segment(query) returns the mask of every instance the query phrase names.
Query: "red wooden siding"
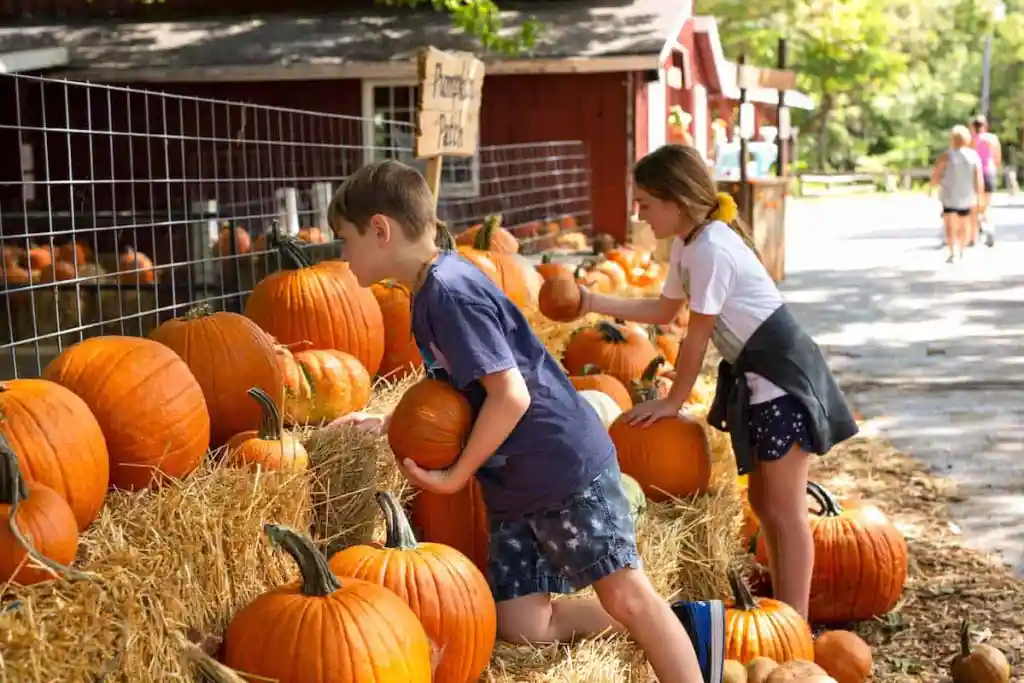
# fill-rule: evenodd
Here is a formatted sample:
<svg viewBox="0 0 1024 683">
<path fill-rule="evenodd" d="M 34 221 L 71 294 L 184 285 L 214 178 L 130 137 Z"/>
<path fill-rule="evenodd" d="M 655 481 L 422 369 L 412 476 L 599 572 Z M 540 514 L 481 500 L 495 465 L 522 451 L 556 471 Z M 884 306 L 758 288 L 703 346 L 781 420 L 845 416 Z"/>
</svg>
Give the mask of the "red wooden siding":
<svg viewBox="0 0 1024 683">
<path fill-rule="evenodd" d="M 639 73 L 633 79 L 635 97 L 634 104 L 634 121 L 635 159 L 638 160 L 650 152 L 649 109 L 649 98 L 646 83 Z"/>
<path fill-rule="evenodd" d="M 606 232 L 623 240 L 627 225 L 625 177 L 629 164 L 627 157 L 626 85 L 627 76 L 621 73 L 496 76 L 485 80 L 481 121 L 481 145 L 535 143 L 556 140 L 581 140 L 586 143 L 591 173 L 591 206 L 594 232 Z"/>
</svg>

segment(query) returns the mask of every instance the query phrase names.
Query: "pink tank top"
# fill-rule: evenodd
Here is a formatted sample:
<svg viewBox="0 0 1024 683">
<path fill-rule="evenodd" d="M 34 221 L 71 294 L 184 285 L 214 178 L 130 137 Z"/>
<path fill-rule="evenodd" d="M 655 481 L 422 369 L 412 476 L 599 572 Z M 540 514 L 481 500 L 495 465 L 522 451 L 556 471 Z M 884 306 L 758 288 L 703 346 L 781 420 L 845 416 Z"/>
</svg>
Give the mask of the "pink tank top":
<svg viewBox="0 0 1024 683">
<path fill-rule="evenodd" d="M 981 159 L 982 167 L 986 172 L 994 170 L 994 151 L 989 132 L 977 135 L 975 146 L 975 150 Z"/>
</svg>

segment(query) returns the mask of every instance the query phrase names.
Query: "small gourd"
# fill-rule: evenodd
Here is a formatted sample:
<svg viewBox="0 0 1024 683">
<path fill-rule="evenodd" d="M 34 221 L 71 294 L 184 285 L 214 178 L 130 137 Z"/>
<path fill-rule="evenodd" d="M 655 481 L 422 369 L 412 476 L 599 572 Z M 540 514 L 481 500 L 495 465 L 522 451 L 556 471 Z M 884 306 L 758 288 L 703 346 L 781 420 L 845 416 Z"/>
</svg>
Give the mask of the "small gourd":
<svg viewBox="0 0 1024 683">
<path fill-rule="evenodd" d="M 822 667 L 810 661 L 804 660 L 791 660 L 775 668 L 764 683 L 838 683 L 829 676 Z"/>
<path fill-rule="evenodd" d="M 755 657 L 748 662 L 747 667 L 747 677 L 748 683 L 765 683 L 770 675 L 779 665 L 773 659 L 766 657 Z"/>
<path fill-rule="evenodd" d="M 748 678 L 747 671 L 743 664 L 736 660 L 725 660 L 723 667 L 722 679 L 722 683 L 748 683 Z"/>
<path fill-rule="evenodd" d="M 954 659 L 951 665 L 951 676 L 954 683 L 1008 683 L 1010 679 L 1011 668 L 1004 654 L 999 650 L 991 645 L 981 644 L 976 645 L 972 648 L 970 640 L 970 624 L 965 618 L 960 625 L 960 652 Z"/>
</svg>

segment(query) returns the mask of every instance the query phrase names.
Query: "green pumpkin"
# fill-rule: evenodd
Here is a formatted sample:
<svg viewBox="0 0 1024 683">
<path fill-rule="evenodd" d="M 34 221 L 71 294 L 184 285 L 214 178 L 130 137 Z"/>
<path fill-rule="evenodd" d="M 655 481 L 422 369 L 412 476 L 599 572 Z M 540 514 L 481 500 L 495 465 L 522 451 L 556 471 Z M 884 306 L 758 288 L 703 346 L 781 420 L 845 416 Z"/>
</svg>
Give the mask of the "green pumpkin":
<svg viewBox="0 0 1024 683">
<path fill-rule="evenodd" d="M 630 515 L 635 525 L 638 523 L 640 515 L 645 511 L 647 501 L 644 493 L 637 481 L 630 476 L 623 473 L 621 476 L 622 487 L 628 502 Z"/>
</svg>

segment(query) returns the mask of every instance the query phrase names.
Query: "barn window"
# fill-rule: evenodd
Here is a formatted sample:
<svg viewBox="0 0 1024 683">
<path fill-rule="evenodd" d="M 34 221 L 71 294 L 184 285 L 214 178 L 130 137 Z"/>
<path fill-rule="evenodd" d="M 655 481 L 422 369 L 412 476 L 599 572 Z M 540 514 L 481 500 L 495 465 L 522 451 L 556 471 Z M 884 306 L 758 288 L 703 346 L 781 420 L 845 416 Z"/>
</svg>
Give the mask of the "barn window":
<svg viewBox="0 0 1024 683">
<path fill-rule="evenodd" d="M 425 173 L 427 160 L 416 160 L 412 154 L 417 103 L 419 94 L 417 85 L 412 82 L 399 82 L 363 81 L 362 106 L 364 124 L 364 140 L 371 141 L 364 149 L 364 159 L 366 163 L 388 157 L 398 159 L 419 169 L 421 173 Z M 442 166 L 441 197 L 474 197 L 479 195 L 480 187 L 479 151 L 472 158 L 446 157 Z"/>
</svg>

